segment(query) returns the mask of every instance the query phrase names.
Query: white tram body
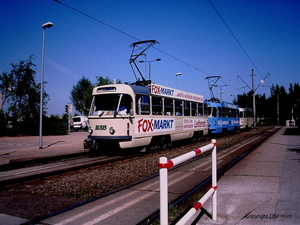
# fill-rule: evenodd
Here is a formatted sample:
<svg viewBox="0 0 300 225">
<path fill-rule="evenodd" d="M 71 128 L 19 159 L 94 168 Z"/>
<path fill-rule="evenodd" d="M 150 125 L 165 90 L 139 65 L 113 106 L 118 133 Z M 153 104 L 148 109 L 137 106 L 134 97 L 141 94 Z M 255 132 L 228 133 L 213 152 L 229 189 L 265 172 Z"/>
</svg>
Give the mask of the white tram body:
<svg viewBox="0 0 300 225">
<path fill-rule="evenodd" d="M 155 146 L 163 147 L 170 143 L 170 142 L 189 138 L 199 138 L 208 134 L 208 123 L 207 110 L 205 110 L 204 100 L 203 96 L 166 87 L 153 83 L 148 86 L 140 86 L 124 84 L 115 84 L 98 86 L 93 89 L 93 98 L 88 118 L 90 127 L 89 130 L 90 134 L 84 142 L 85 149 L 94 150 L 98 150 L 102 148 L 111 148 L 115 147 L 123 149 L 138 147 L 144 147 L 149 148 Z"/>
<path fill-rule="evenodd" d="M 247 108 L 239 108 L 239 119 L 240 129 L 243 130 L 252 128 L 254 126 L 253 109 L 251 108 L 245 107 Z"/>
</svg>

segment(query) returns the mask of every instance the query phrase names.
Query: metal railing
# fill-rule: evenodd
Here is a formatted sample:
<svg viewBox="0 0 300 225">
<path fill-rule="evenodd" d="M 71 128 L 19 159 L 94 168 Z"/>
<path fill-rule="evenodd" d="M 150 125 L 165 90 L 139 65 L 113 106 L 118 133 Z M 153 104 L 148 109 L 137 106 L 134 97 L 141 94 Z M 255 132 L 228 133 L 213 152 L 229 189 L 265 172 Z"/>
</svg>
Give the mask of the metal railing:
<svg viewBox="0 0 300 225">
<path fill-rule="evenodd" d="M 173 167 L 198 155 L 212 149 L 212 186 L 204 196 L 175 224 L 178 225 L 182 225 L 186 223 L 193 215 L 198 209 L 200 209 L 211 195 L 213 199 L 213 206 L 212 219 L 215 220 L 217 219 L 217 175 L 216 152 L 216 146 L 217 144 L 215 139 L 212 139 L 211 143 L 195 150 L 179 156 L 169 160 L 165 157 L 160 157 L 158 165 L 160 169 L 159 171 L 160 191 L 160 225 L 168 225 L 168 170 Z"/>
</svg>

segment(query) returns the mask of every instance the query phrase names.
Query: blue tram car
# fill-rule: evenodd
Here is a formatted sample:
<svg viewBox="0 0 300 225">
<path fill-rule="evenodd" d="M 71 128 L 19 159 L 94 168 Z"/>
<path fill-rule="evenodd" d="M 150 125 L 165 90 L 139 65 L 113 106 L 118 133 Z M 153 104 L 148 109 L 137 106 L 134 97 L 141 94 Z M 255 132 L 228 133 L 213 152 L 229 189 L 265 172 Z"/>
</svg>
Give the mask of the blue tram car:
<svg viewBox="0 0 300 225">
<path fill-rule="evenodd" d="M 209 133 L 212 134 L 217 134 L 226 133 L 231 131 L 235 131 L 239 129 L 239 110 L 238 105 L 232 104 L 234 103 L 224 102 L 225 101 L 220 102 L 206 101 L 206 102 L 208 109 L 208 113 Z"/>
</svg>

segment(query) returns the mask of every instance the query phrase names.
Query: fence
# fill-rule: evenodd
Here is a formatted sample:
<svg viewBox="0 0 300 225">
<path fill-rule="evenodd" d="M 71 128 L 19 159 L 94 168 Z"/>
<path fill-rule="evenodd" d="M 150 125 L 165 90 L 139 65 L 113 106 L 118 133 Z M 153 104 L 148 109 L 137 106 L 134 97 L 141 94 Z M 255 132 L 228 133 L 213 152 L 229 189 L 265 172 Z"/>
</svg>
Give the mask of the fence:
<svg viewBox="0 0 300 225">
<path fill-rule="evenodd" d="M 207 199 L 211 196 L 213 197 L 213 210 L 212 219 L 215 220 L 217 219 L 217 177 L 216 154 L 216 140 L 212 139 L 211 143 L 195 150 L 169 160 L 165 157 L 160 157 L 158 165 L 160 169 L 159 171 L 160 191 L 160 225 L 168 225 L 168 169 L 169 169 L 200 154 L 212 149 L 212 186 L 209 190 L 178 222 L 177 225 L 182 225 L 186 223 L 201 206 L 205 203 Z"/>
</svg>

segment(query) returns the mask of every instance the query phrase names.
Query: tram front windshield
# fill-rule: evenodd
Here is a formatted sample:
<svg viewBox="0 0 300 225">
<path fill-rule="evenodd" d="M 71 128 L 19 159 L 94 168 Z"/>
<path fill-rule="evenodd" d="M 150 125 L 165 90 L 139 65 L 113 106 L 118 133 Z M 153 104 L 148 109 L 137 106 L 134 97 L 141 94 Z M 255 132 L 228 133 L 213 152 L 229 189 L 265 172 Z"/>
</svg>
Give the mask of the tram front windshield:
<svg viewBox="0 0 300 225">
<path fill-rule="evenodd" d="M 124 94 L 100 94 L 102 95 L 97 95 L 93 96 L 92 104 L 91 107 L 89 115 L 91 116 L 96 115 L 100 116 L 109 115 L 115 115 L 117 111 L 117 114 L 129 114 L 130 110 L 131 108 L 132 110 L 132 99 L 130 95 Z"/>
<path fill-rule="evenodd" d="M 209 117 L 217 117 L 217 108 L 213 107 L 209 107 Z"/>
</svg>

